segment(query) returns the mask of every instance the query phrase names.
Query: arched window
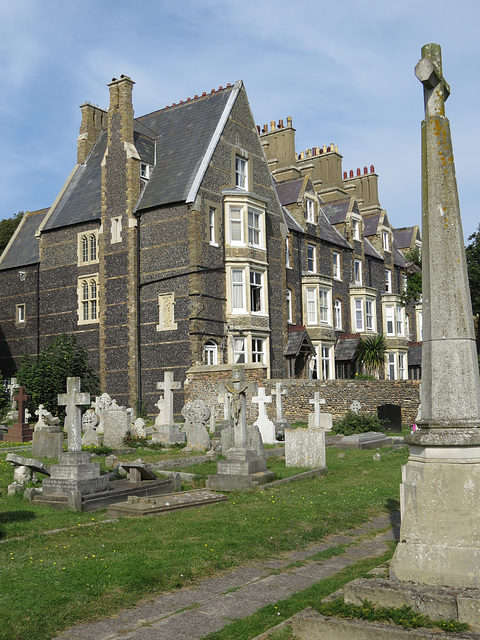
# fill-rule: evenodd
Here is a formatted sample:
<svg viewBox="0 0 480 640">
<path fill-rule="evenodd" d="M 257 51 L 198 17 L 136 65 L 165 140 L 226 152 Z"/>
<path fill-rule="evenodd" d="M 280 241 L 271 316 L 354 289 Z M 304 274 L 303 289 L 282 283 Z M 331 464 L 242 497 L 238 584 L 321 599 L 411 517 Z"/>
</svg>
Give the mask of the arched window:
<svg viewBox="0 0 480 640">
<path fill-rule="evenodd" d="M 204 348 L 204 359 L 205 365 L 218 365 L 218 345 L 212 340 L 210 340 L 205 343 Z"/>
</svg>

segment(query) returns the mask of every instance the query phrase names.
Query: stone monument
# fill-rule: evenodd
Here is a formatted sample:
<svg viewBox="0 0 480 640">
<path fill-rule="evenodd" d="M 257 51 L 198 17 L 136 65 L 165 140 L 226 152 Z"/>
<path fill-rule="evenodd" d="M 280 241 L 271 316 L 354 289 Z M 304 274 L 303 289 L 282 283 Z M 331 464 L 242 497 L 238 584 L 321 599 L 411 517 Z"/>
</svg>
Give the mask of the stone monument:
<svg viewBox="0 0 480 640">
<path fill-rule="evenodd" d="M 290 423 L 283 417 L 282 396 L 287 394 L 287 390 L 282 390 L 282 382 L 275 382 L 275 389 L 273 389 L 271 393 L 275 396 L 276 400 L 276 412 L 275 427 L 277 433 L 282 432 L 283 434 L 285 429 L 290 427 Z"/>
<path fill-rule="evenodd" d="M 38 418 L 38 420 L 35 426 L 32 441 L 32 454 L 36 457 L 59 458 L 63 450 L 63 431 L 58 423 L 58 419 L 53 418 L 52 414 L 44 408 L 44 404 L 40 404 L 38 408 L 35 412 Z"/>
<path fill-rule="evenodd" d="M 70 508 L 74 510 L 82 510 L 82 496 L 108 490 L 109 483 L 108 476 L 100 476 L 100 463 L 90 463 L 90 452 L 81 452 L 81 406 L 90 404 L 90 397 L 88 393 L 80 393 L 80 378 L 70 376 L 67 380 L 67 393 L 58 395 L 58 404 L 66 406 L 66 412 L 65 425 L 67 432 L 68 451 L 61 453 L 59 463 L 50 467 L 50 478 L 45 479 L 42 486 L 44 495 L 66 496 Z"/>
<path fill-rule="evenodd" d="M 320 397 L 320 393 L 316 391 L 313 399 L 309 399 L 309 403 L 314 405 L 315 410 L 314 413 L 309 415 L 308 429 L 301 428 L 293 429 L 289 428 L 285 430 L 285 461 L 287 467 L 305 467 L 326 469 L 326 451 L 325 432 L 332 428 L 332 418 L 331 414 L 321 414 L 321 405 L 326 404 L 326 400 Z"/>
<path fill-rule="evenodd" d="M 31 441 L 33 436 L 33 429 L 29 427 L 26 417 L 26 403 L 30 398 L 26 393 L 25 387 L 19 387 L 16 395 L 14 395 L 14 399 L 18 404 L 18 420 L 3 436 L 3 440 L 9 442 L 24 442 Z"/>
<path fill-rule="evenodd" d="M 186 451 L 208 451 L 211 447 L 210 437 L 206 427 L 206 425 L 210 417 L 210 411 L 205 403 L 200 399 L 196 399 L 195 401 L 186 403 L 182 409 L 182 414 L 185 419 L 185 423 L 183 429 L 186 435 L 187 444 Z"/>
<path fill-rule="evenodd" d="M 321 412 L 321 406 L 326 404 L 326 400 L 320 397 L 320 394 L 317 390 L 314 394 L 314 398 L 309 400 L 309 404 L 314 405 L 314 412 L 308 415 L 308 427 L 311 428 L 323 429 L 325 431 L 331 431 L 333 426 L 332 414 L 324 412 Z"/>
<path fill-rule="evenodd" d="M 232 383 L 225 388 L 232 395 L 232 415 L 234 422 L 234 446 L 227 450 L 222 452 L 227 458 L 217 463 L 217 475 L 208 477 L 207 487 L 216 490 L 226 490 L 251 489 L 259 484 L 263 484 L 273 479 L 274 474 L 266 470 L 266 461 L 264 456 L 259 456 L 257 451 L 248 445 L 246 417 L 246 392 L 254 389 L 256 385 L 245 383 L 245 368 L 241 365 L 235 365 L 232 371 Z"/>
<path fill-rule="evenodd" d="M 172 371 L 166 371 L 164 375 L 164 382 L 157 382 L 157 389 L 163 391 L 163 397 L 158 401 L 157 406 L 160 412 L 156 419 L 152 441 L 167 444 L 173 444 L 181 442 L 185 442 L 185 435 L 174 422 L 173 401 L 173 391 L 182 389 L 182 384 L 179 382 L 174 382 L 174 375 Z"/>
<path fill-rule="evenodd" d="M 263 443 L 268 444 L 274 444 L 277 442 L 275 425 L 268 417 L 266 413 L 266 404 L 272 402 L 272 396 L 267 396 L 265 392 L 265 387 L 259 385 L 257 393 L 257 396 L 252 397 L 252 401 L 254 404 L 258 404 L 258 410 L 259 414 L 257 419 L 254 423 L 254 426 L 258 427 L 261 434 Z"/>
</svg>

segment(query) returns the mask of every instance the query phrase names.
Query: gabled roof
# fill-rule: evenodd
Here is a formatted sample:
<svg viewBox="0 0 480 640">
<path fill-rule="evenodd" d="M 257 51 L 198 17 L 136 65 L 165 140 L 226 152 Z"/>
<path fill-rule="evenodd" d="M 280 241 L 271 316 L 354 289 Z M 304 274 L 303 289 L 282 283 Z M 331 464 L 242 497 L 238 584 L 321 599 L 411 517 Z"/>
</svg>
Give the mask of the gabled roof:
<svg viewBox="0 0 480 640">
<path fill-rule="evenodd" d="M 400 252 L 396 246 L 396 244 L 394 240 L 393 251 L 393 259 L 394 265 L 398 266 L 402 268 L 406 266 L 407 263 L 404 256 L 401 251 Z"/>
<path fill-rule="evenodd" d="M 350 198 L 342 200 L 326 203 L 322 207 L 327 218 L 331 224 L 336 224 L 342 222 L 344 222 L 350 209 L 351 199 Z"/>
<path fill-rule="evenodd" d="M 337 341 L 335 347 L 335 360 L 342 361 L 352 361 L 356 353 L 360 339 L 360 336 L 351 335 L 349 336 L 340 336 Z"/>
<path fill-rule="evenodd" d="M 283 210 L 286 225 L 289 231 L 294 231 L 302 233 L 304 232 L 304 230 L 298 223 L 291 214 L 285 206 L 282 206 L 282 212 Z"/>
<path fill-rule="evenodd" d="M 171 203 L 193 200 L 226 122 L 242 82 L 238 81 L 235 85 L 195 99 L 142 116 L 134 121 L 134 145 L 142 161 L 154 166 L 137 207 L 138 210 Z M 101 165 L 107 146 L 107 134 L 104 130 L 98 138 L 85 163 L 76 167 L 58 200 L 52 209 L 44 228 L 46 230 L 100 219 L 101 205 Z"/>
<path fill-rule="evenodd" d="M 44 219 L 49 209 L 47 208 L 32 212 L 26 212 L 15 232 L 0 258 L 0 269 L 16 268 L 30 265 L 38 263 L 39 259 L 39 241 L 35 234 L 39 226 Z"/>
<path fill-rule="evenodd" d="M 377 233 L 380 216 L 379 212 L 371 215 L 363 217 L 364 223 L 364 230 L 363 232 L 364 236 L 369 236 L 374 235 Z"/>
<path fill-rule="evenodd" d="M 289 329 L 287 345 L 284 354 L 287 357 L 298 356 L 301 350 L 315 355 L 315 349 L 311 340 L 307 332 L 304 327 L 294 327 Z"/>
<path fill-rule="evenodd" d="M 320 209 L 319 218 L 318 224 L 320 229 L 320 235 L 321 239 L 344 248 L 350 249 L 352 248 L 350 245 L 337 230 L 329 221 L 323 211 L 323 204 Z"/>
<path fill-rule="evenodd" d="M 393 234 L 395 243 L 398 249 L 407 249 L 411 247 L 412 242 L 416 227 L 412 226 L 413 227 L 406 227 L 393 230 Z"/>
</svg>

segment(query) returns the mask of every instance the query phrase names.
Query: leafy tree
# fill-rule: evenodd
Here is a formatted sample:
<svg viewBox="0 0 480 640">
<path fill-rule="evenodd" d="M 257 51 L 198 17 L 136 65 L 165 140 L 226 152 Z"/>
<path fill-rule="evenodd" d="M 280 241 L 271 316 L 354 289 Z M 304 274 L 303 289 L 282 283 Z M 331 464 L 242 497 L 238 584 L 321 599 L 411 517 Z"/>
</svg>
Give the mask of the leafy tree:
<svg viewBox="0 0 480 640">
<path fill-rule="evenodd" d="M 23 216 L 23 212 L 19 212 L 10 218 L 7 218 L 0 221 L 0 254 L 3 252 L 9 241 L 15 231 L 21 220 Z"/>
<path fill-rule="evenodd" d="M 378 334 L 375 336 L 370 336 L 360 339 L 357 351 L 357 360 L 367 372 L 374 376 L 378 376 L 385 363 L 387 350 L 387 346 L 385 338 L 383 334 Z"/>
<path fill-rule="evenodd" d="M 407 274 L 407 288 L 403 295 L 403 302 L 406 303 L 411 300 L 413 301 L 417 301 L 421 298 L 422 292 L 421 254 L 419 247 L 415 247 L 415 248 L 405 253 L 406 262 L 414 264 L 413 268 L 409 269 L 410 273 Z"/>
<path fill-rule="evenodd" d="M 476 315 L 480 314 L 480 226 L 479 224 L 477 231 L 468 238 L 470 243 L 465 250 L 466 254 L 467 266 L 473 314 Z M 480 319 L 477 320 L 476 335 L 477 351 L 480 352 Z"/>
<path fill-rule="evenodd" d="M 23 357 L 17 378 L 19 385 L 26 387 L 27 392 L 31 397 L 28 407 L 31 415 L 41 403 L 51 412 L 58 415 L 64 414 L 64 409 L 58 407 L 57 400 L 58 393 L 66 393 L 66 377 L 81 377 L 82 391 L 88 392 L 92 395 L 98 394 L 100 388 L 98 375 L 88 363 L 88 354 L 87 350 L 79 346 L 75 335 L 62 334 L 56 338 L 36 357 Z"/>
</svg>

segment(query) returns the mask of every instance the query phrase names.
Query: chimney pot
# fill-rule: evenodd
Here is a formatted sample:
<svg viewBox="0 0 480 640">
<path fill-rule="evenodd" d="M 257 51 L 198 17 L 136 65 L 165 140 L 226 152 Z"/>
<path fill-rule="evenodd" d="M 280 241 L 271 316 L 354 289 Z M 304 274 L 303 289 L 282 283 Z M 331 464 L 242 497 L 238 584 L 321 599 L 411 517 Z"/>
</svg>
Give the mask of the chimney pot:
<svg viewBox="0 0 480 640">
<path fill-rule="evenodd" d="M 375 169 L 373 163 L 370 167 L 370 172 L 373 173 L 375 172 Z"/>
<path fill-rule="evenodd" d="M 275 121 L 271 121 L 271 131 L 275 131 L 276 129 L 276 123 Z"/>
<path fill-rule="evenodd" d="M 207 95 L 205 91 L 204 93 L 203 91 L 202 96 L 206 96 Z"/>
<path fill-rule="evenodd" d="M 227 83 L 227 87 L 230 87 L 231 85 L 231 83 Z"/>
<path fill-rule="evenodd" d="M 287 118 L 287 127 L 292 127 L 292 118 L 293 117 L 289 116 Z"/>
<path fill-rule="evenodd" d="M 261 131 L 260 126 L 258 125 L 256 125 L 257 130 L 259 135 L 260 135 Z"/>
<path fill-rule="evenodd" d="M 284 128 L 284 126 L 283 119 L 280 119 L 279 122 L 278 127 L 280 128 Z"/>
<path fill-rule="evenodd" d="M 357 168 L 356 173 L 357 176 L 360 176 L 361 175 L 361 171 L 360 168 Z"/>
<path fill-rule="evenodd" d="M 220 85 L 218 90 L 220 91 L 223 90 L 223 86 L 221 85 Z"/>
<path fill-rule="evenodd" d="M 345 170 L 343 173 L 343 179 L 346 180 L 347 178 L 347 173 Z"/>
<path fill-rule="evenodd" d="M 350 170 L 349 173 L 349 177 L 352 178 L 354 177 L 354 173 L 353 170 Z"/>
<path fill-rule="evenodd" d="M 364 175 L 368 174 L 368 171 L 367 166 L 364 166 Z"/>
<path fill-rule="evenodd" d="M 198 94 L 195 94 L 194 98 L 196 98 L 194 99 L 198 98 Z"/>
<path fill-rule="evenodd" d="M 215 93 L 215 89 L 212 89 L 211 92 L 212 94 Z"/>
<path fill-rule="evenodd" d="M 315 146 L 313 149 L 312 147 L 312 152 L 315 157 L 317 154 L 317 149 Z"/>
</svg>

